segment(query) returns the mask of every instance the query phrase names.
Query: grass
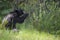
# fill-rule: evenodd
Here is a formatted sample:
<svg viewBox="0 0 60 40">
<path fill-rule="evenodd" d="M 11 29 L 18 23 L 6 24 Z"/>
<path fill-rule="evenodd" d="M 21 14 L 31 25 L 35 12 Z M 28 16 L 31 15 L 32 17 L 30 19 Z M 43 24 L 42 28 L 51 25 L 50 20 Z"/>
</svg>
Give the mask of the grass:
<svg viewBox="0 0 60 40">
<path fill-rule="evenodd" d="M 52 35 L 48 33 L 42 32 L 39 33 L 39 32 L 35 30 L 36 31 L 30 30 L 20 30 L 19 32 L 15 32 L 7 30 L 0 30 L 0 40 L 60 40 L 60 37 L 58 36 Z"/>
</svg>

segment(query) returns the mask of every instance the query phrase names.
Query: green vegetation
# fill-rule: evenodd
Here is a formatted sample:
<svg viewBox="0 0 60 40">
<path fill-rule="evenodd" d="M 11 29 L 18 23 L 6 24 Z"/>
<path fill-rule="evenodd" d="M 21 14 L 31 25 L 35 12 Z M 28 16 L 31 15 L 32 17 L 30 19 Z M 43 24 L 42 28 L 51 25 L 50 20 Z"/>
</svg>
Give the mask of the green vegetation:
<svg viewBox="0 0 60 40">
<path fill-rule="evenodd" d="M 28 30 L 20 30 L 19 32 L 7 31 L 9 30 L 5 31 L 7 30 L 2 31 L 4 30 L 0 30 L 0 40 L 60 40 L 60 37 L 58 36 L 52 35 L 48 33 L 42 32 L 39 33 L 39 32 L 35 30 L 36 31 Z"/>
<path fill-rule="evenodd" d="M 23 2 L 22 3 L 20 3 L 21 1 L 18 0 L 18 4 L 15 4 L 15 2 L 17 2 L 17 1 L 14 1 L 14 0 L 0 0 L 0 40 L 60 40 L 60 0 L 26 0 L 25 1 L 23 0 Z M 16 6 L 18 6 L 18 8 L 20 8 L 23 9 L 25 12 L 29 13 L 29 15 L 23 24 L 16 24 L 18 30 L 19 29 L 19 32 L 13 32 L 12 30 L 5 30 L 5 29 L 1 29 L 2 27 L 1 23 L 2 23 L 2 20 L 4 16 L 16 8 Z M 17 5 L 15 6 L 15 5 Z"/>
</svg>

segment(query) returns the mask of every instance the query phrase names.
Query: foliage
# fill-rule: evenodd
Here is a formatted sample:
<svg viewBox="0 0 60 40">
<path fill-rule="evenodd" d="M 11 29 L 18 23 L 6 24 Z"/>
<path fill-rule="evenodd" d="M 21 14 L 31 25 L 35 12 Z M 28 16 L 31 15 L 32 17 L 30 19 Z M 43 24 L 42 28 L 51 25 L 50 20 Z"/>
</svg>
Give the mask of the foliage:
<svg viewBox="0 0 60 40">
<path fill-rule="evenodd" d="M 20 4 L 19 2 L 18 5 L 16 4 L 18 6 L 18 8 L 20 8 L 23 9 L 24 11 L 30 15 L 27 18 L 23 24 L 17 24 L 16 26 L 17 26 L 17 29 L 20 29 L 20 30 L 27 29 L 29 30 L 30 29 L 30 30 L 36 30 L 40 32 L 45 32 L 50 34 L 53 34 L 53 35 L 60 35 L 60 6 L 59 5 L 60 5 L 60 1 L 59 0 L 26 0 Z M 0 2 L 0 24 L 1 24 L 2 19 L 8 13 L 11 12 L 12 10 L 14 10 L 15 7 L 14 7 L 14 3 L 13 3 L 14 1 L 11 2 L 10 0 L 6 0 L 5 2 L 4 0 L 1 0 L 1 2 Z M 34 37 L 34 39 L 29 39 L 31 37 L 32 38 L 30 35 L 32 35 L 32 34 L 27 33 L 28 36 L 30 36 L 30 37 L 28 37 L 28 39 L 27 40 L 35 40 L 36 37 L 34 37 L 34 36 L 38 36 L 38 38 L 39 40 L 45 40 L 45 34 L 44 35 L 41 33 L 41 35 L 40 34 L 37 34 L 37 35 L 36 34 L 33 36 Z M 54 36 L 49 35 L 48 37 L 51 37 L 51 39 L 48 39 L 48 40 L 59 40 L 60 37 L 57 37 L 56 39 L 55 38 Z M 24 32 L 24 33 L 22 33 L 21 37 L 22 37 L 22 40 L 26 39 L 27 36 L 25 35 L 26 33 Z M 17 36 L 17 39 L 19 39 L 20 36 L 19 37 Z M 39 38 L 39 37 L 41 37 L 42 39 Z M 23 34 L 26 36 L 23 36 Z M 38 35 L 40 35 L 40 36 L 38 36 Z M 42 37 L 41 36 L 42 35 Z M 34 33 L 33 33 L 34 34 Z M 5 34 L 6 35 L 6 34 Z M 12 34 L 13 35 L 13 34 Z M 19 35 L 20 35 L 20 34 Z M 47 37 L 47 36 L 46 36 Z M 47 39 L 46 40 L 47 40 Z"/>
<path fill-rule="evenodd" d="M 21 30 L 18 32 L 9 31 L 7 30 L 8 31 L 4 30 L 0 30 L 0 40 L 60 40 L 60 37 L 58 36 L 53 35 L 43 32 L 39 33 L 39 32 L 35 30 L 36 31 L 30 30 L 26 31 L 28 30 Z"/>
</svg>

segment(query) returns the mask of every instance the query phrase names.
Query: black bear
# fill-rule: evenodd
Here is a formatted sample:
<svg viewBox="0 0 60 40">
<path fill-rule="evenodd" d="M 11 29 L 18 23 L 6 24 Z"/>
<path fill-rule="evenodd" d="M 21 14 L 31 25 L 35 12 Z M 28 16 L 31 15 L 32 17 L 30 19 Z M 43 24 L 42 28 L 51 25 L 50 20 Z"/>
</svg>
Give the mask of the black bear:
<svg viewBox="0 0 60 40">
<path fill-rule="evenodd" d="M 26 18 L 28 15 L 28 13 L 24 13 L 22 9 L 18 9 L 20 10 L 15 10 L 12 12 L 11 12 L 3 18 L 2 23 L 3 27 L 4 25 L 6 29 L 16 29 L 16 23 L 23 23 Z"/>
</svg>

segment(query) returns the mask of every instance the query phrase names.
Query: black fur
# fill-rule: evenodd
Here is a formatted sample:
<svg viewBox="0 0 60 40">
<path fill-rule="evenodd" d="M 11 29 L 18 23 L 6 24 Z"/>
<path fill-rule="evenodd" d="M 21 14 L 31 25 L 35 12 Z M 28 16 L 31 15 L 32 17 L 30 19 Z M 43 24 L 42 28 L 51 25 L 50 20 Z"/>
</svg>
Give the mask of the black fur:
<svg viewBox="0 0 60 40">
<path fill-rule="evenodd" d="M 14 11 L 9 13 L 9 14 L 5 16 L 2 22 L 3 25 L 4 23 L 4 21 L 7 20 L 9 22 L 6 24 L 5 25 L 6 30 L 7 28 L 11 29 L 15 29 L 16 27 L 16 23 L 23 23 L 26 18 L 28 15 L 28 14 L 23 12 L 23 10 L 19 9 L 21 10 L 14 10 Z"/>
</svg>

